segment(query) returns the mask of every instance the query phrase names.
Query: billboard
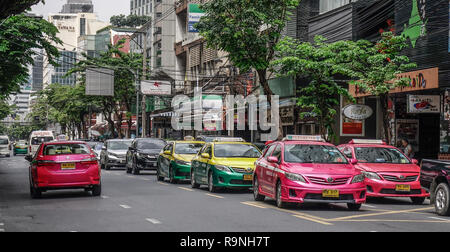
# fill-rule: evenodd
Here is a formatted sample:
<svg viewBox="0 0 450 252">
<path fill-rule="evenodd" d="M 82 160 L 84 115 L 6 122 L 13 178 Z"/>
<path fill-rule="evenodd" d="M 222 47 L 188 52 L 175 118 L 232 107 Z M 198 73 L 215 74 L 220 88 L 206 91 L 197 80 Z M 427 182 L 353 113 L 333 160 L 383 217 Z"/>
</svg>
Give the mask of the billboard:
<svg viewBox="0 0 450 252">
<path fill-rule="evenodd" d="M 170 96 L 172 93 L 172 83 L 169 81 L 142 81 L 141 84 L 141 90 L 142 94 L 147 95 L 153 95 Z"/>
<path fill-rule="evenodd" d="M 188 9 L 188 32 L 192 33 L 196 33 L 200 32 L 193 26 L 200 21 L 201 17 L 202 17 L 206 14 L 205 13 L 203 10 L 202 11 L 199 4 L 189 4 Z"/>
<path fill-rule="evenodd" d="M 114 70 L 102 68 L 90 68 L 86 70 L 86 95 L 95 96 L 114 96 Z"/>
</svg>

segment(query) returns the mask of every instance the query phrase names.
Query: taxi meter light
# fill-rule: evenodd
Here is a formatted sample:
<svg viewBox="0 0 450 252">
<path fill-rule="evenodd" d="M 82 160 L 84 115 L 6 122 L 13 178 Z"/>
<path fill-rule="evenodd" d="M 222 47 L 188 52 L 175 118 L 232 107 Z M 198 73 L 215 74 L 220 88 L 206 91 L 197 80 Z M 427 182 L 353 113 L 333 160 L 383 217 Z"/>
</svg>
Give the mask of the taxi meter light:
<svg viewBox="0 0 450 252">
<path fill-rule="evenodd" d="M 241 138 L 235 138 L 223 137 L 225 138 L 218 137 L 213 140 L 213 142 L 245 142 L 245 140 Z"/>
<path fill-rule="evenodd" d="M 321 136 L 317 135 L 288 135 L 282 140 L 285 141 L 309 141 L 322 142 L 326 142 Z"/>
<path fill-rule="evenodd" d="M 194 141 L 194 137 L 192 136 L 185 136 L 184 139 L 186 141 Z"/>
<path fill-rule="evenodd" d="M 385 142 L 381 140 L 367 139 L 354 139 L 350 141 L 349 144 L 381 144 L 385 145 L 386 144 Z"/>
</svg>

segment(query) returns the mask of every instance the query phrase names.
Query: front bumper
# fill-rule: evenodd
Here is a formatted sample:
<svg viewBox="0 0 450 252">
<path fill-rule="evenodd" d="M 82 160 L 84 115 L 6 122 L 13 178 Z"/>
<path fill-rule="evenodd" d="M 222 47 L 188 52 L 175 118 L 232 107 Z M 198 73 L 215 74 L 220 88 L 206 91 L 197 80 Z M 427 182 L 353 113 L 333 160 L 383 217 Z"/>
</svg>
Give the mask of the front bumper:
<svg viewBox="0 0 450 252">
<path fill-rule="evenodd" d="M 421 186 L 419 181 L 409 182 L 401 183 L 403 182 L 392 182 L 384 180 L 378 180 L 366 179 L 365 183 L 367 187 L 367 196 L 370 197 L 428 197 L 431 195 L 424 190 Z M 400 191 L 396 190 L 396 185 L 410 185 L 410 191 Z"/>
<path fill-rule="evenodd" d="M 362 204 L 366 202 L 366 188 L 364 183 L 360 183 L 348 184 L 337 186 L 328 186 L 313 184 L 296 182 L 284 179 L 281 189 L 281 197 L 282 201 L 286 202 L 299 203 L 341 203 Z M 339 194 L 338 197 L 323 197 L 323 190 L 338 190 Z"/>
<path fill-rule="evenodd" d="M 191 165 L 183 165 L 173 162 L 172 165 L 173 170 L 174 174 L 173 178 L 177 180 L 190 180 L 191 176 L 190 174 L 191 170 Z"/>
<path fill-rule="evenodd" d="M 219 187 L 224 187 L 231 188 L 235 187 L 240 188 L 251 188 L 253 185 L 253 173 L 236 173 L 226 172 L 218 170 L 214 170 L 213 173 L 213 182 L 214 186 Z M 248 179 L 244 179 L 244 175 L 249 178 Z"/>
<path fill-rule="evenodd" d="M 110 167 L 125 167 L 126 165 L 126 159 L 124 158 L 109 158 L 107 161 L 107 165 Z"/>
<path fill-rule="evenodd" d="M 157 170 L 157 159 L 155 158 L 137 158 L 136 162 L 137 162 L 136 164 L 139 170 Z"/>
</svg>

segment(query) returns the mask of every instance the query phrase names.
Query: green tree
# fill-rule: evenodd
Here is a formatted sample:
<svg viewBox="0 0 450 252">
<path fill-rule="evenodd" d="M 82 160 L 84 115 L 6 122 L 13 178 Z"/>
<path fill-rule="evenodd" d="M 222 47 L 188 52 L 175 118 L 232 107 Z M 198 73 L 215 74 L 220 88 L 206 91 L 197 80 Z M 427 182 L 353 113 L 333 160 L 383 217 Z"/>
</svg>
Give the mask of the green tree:
<svg viewBox="0 0 450 252">
<path fill-rule="evenodd" d="M 258 75 L 260 83 L 268 97 L 268 101 L 271 103 L 270 96 L 274 94 L 270 87 L 267 79 L 269 66 L 275 55 L 275 47 L 282 36 L 281 34 L 289 18 L 290 11 L 298 6 L 300 0 L 281 0 L 277 1 L 269 0 L 260 0 L 256 1 L 242 0 L 215 0 L 205 3 L 201 7 L 206 14 L 196 26 L 200 33 L 206 40 L 210 47 L 227 52 L 230 60 L 233 64 L 239 68 L 241 72 L 247 72 L 252 69 L 255 69 Z M 283 135 L 280 121 L 279 138 Z"/>
<path fill-rule="evenodd" d="M 333 43 L 326 43 L 324 38 L 319 36 L 315 38 L 315 43 L 302 42 L 289 38 L 284 38 L 277 47 L 277 59 L 272 62 L 275 71 L 282 75 L 308 80 L 307 84 L 301 87 L 298 91 L 298 106 L 309 111 L 301 113 L 301 117 L 308 116 L 316 118 L 319 124 L 320 132 L 323 138 L 329 141 L 335 140 L 336 135 L 333 128 L 337 112 L 336 108 L 340 105 L 340 96 L 353 100 L 347 89 L 343 87 L 336 81 L 336 77 L 342 68 L 341 64 L 345 64 L 349 62 L 349 58 L 345 56 L 345 52 L 355 43 L 351 41 L 341 41 Z"/>
<path fill-rule="evenodd" d="M 361 41 L 345 53 L 354 60 L 340 69 L 340 72 L 352 77 L 354 80 L 350 81 L 350 85 L 356 85 L 360 90 L 369 95 L 373 95 L 379 97 L 382 112 L 384 137 L 387 142 L 391 142 L 392 138 L 389 123 L 390 120 L 388 111 L 389 93 L 392 89 L 409 85 L 411 79 L 405 78 L 398 78 L 398 75 L 417 67 L 416 63 L 411 63 L 409 57 L 402 55 L 402 51 L 409 46 L 405 37 L 401 36 L 396 36 L 390 32 L 386 32 L 382 34 L 381 39 L 374 44 L 366 41 Z"/>
<path fill-rule="evenodd" d="M 4 19 L 10 16 L 10 15 L 14 15 L 21 14 L 32 6 L 37 4 L 41 2 L 46 3 L 42 0 L 17 0 L 13 1 L 9 0 L 0 0 L 0 20 Z"/>
<path fill-rule="evenodd" d="M 55 60 L 59 55 L 58 49 L 53 45 L 63 43 L 57 37 L 58 30 L 54 25 L 42 19 L 38 19 L 21 15 L 17 15 L 6 19 L 0 23 L 0 100 L 7 98 L 13 92 L 18 92 L 21 84 L 25 83 L 29 78 L 28 66 L 34 63 L 33 57 L 38 55 L 38 50 L 42 50 L 47 54 L 49 61 L 52 65 L 57 65 Z"/>
<path fill-rule="evenodd" d="M 0 120 L 2 120 L 8 116 L 12 113 L 12 106 L 10 106 L 7 102 L 0 100 Z"/>
<path fill-rule="evenodd" d="M 109 50 L 96 58 L 88 58 L 77 63 L 67 74 L 80 73 L 82 77 L 80 80 L 84 84 L 86 70 L 93 67 L 106 67 L 104 68 L 114 69 L 114 97 L 94 97 L 100 103 L 100 107 L 108 122 L 110 127 L 111 133 L 117 132 L 120 138 L 124 137 L 121 132 L 121 121 L 126 119 L 129 129 L 131 129 L 132 123 L 131 109 L 136 100 L 135 76 L 134 69 L 142 69 L 143 62 L 143 58 L 141 54 L 125 53 L 120 50 L 123 46 L 126 40 L 122 40 L 115 45 L 109 46 Z M 114 119 L 110 115 L 114 114 L 119 124 L 114 124 Z M 124 118 L 123 111 L 127 111 Z M 130 137 L 130 131 L 128 131 L 128 137 Z"/>
</svg>

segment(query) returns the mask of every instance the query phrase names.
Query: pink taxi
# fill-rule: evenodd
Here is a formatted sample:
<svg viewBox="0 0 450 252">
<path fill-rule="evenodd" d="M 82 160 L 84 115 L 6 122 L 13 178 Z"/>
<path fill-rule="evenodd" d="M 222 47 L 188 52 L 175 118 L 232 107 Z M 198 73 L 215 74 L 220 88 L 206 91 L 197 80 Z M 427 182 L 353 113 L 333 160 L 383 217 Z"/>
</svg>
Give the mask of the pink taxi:
<svg viewBox="0 0 450 252">
<path fill-rule="evenodd" d="M 262 157 L 257 160 L 255 170 L 253 183 L 254 199 L 257 201 L 262 201 L 267 197 L 275 199 L 277 206 L 281 208 L 290 203 L 347 203 L 348 208 L 352 210 L 358 210 L 366 199 L 366 188 L 364 182 L 364 175 L 350 164 L 347 159 L 334 145 L 327 143 L 319 136 L 295 136 L 289 135 L 282 141 L 274 142 L 267 146 Z"/>
<path fill-rule="evenodd" d="M 101 179 L 100 168 L 95 154 L 89 146 L 84 142 L 79 142 L 63 141 L 61 142 L 54 142 L 42 143 L 39 147 L 34 157 L 28 156 L 25 158 L 31 162 L 29 171 L 30 187 L 30 193 L 32 198 L 39 198 L 46 190 L 69 189 L 83 189 L 87 191 L 91 191 L 93 196 L 99 196 L 101 193 Z"/>
<path fill-rule="evenodd" d="M 345 156 L 350 159 L 357 169 L 362 171 L 366 178 L 367 197 L 410 197 L 414 204 L 422 204 L 429 195 L 421 186 L 419 181 L 420 173 L 420 168 L 417 164 L 417 160 L 408 158 L 398 149 L 385 143 L 380 140 L 369 140 L 355 139 L 346 144 L 337 146 Z"/>
</svg>

